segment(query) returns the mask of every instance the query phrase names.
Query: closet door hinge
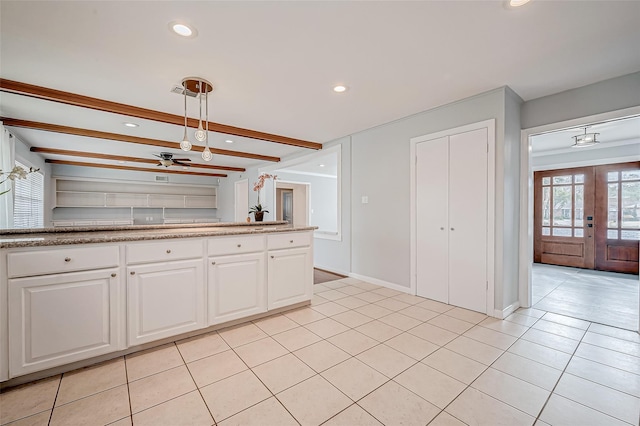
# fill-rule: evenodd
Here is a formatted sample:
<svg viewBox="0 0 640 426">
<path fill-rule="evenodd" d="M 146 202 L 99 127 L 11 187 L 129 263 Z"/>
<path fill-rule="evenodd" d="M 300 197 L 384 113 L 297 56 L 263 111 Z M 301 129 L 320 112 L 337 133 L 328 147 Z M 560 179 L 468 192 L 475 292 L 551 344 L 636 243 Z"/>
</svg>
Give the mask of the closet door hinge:
<svg viewBox="0 0 640 426">
<path fill-rule="evenodd" d="M 486 281 L 486 290 L 488 290 L 488 281 Z"/>
</svg>

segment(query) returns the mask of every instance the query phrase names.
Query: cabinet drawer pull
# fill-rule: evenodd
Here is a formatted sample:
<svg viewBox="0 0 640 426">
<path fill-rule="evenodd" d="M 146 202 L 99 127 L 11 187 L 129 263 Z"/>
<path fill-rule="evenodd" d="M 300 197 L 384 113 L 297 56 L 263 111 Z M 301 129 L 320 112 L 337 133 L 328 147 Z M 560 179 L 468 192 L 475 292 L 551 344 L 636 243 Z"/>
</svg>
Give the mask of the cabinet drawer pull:
<svg viewBox="0 0 640 426">
<path fill-rule="evenodd" d="M 241 244 L 237 244 L 237 247 L 240 248 L 241 246 Z"/>
<path fill-rule="evenodd" d="M 456 229 L 452 227 L 451 230 L 452 231 L 454 231 Z"/>
<path fill-rule="evenodd" d="M 135 275 L 135 271 L 131 271 L 130 274 L 131 275 Z"/>
<path fill-rule="evenodd" d="M 67 257 L 63 260 L 66 262 L 70 262 L 71 260 L 71 258 L 69 257 Z"/>
<path fill-rule="evenodd" d="M 112 273 L 111 276 L 112 277 L 114 278 L 118 275 L 116 273 Z"/>
<path fill-rule="evenodd" d="M 294 243 L 294 240 L 290 240 L 290 243 Z"/>
<path fill-rule="evenodd" d="M 169 250 L 168 248 L 166 251 L 167 254 L 170 254 L 171 252 L 170 248 Z"/>
</svg>

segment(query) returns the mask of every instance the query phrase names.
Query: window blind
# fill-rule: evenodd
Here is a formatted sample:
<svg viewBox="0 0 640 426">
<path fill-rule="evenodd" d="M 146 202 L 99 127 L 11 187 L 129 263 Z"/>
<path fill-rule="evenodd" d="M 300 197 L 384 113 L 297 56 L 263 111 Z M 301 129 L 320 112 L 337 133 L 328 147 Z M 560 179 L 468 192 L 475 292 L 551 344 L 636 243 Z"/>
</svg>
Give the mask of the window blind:
<svg viewBox="0 0 640 426">
<path fill-rule="evenodd" d="M 31 228 L 42 227 L 44 222 L 43 214 L 44 208 L 44 177 L 42 173 L 38 172 L 27 174 L 27 179 L 15 179 L 14 206 L 14 228 Z M 16 160 L 16 166 L 19 166 L 26 170 L 30 169 Z"/>
</svg>

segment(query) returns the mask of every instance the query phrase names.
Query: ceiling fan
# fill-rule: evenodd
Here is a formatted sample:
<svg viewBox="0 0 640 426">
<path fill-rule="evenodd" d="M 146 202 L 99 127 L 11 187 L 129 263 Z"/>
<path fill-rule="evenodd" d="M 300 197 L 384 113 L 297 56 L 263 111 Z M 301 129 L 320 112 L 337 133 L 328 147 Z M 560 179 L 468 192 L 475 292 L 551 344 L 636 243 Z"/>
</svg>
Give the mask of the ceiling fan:
<svg viewBox="0 0 640 426">
<path fill-rule="evenodd" d="M 190 167 L 191 165 L 181 161 L 192 161 L 188 158 L 173 159 L 173 153 L 162 152 L 159 154 L 152 154 L 159 158 L 159 162 L 156 166 L 161 166 L 168 167 L 175 164 L 176 165 L 185 166 Z"/>
</svg>

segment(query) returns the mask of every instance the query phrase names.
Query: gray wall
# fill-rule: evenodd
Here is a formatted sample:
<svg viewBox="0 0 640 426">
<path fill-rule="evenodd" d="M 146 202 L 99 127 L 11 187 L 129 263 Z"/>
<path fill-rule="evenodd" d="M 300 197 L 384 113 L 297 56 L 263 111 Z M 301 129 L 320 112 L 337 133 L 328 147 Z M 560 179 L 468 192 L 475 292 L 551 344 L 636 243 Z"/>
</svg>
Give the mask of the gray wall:
<svg viewBox="0 0 640 426">
<path fill-rule="evenodd" d="M 496 119 L 496 262 L 495 301 L 496 309 L 502 309 L 504 304 L 502 279 L 506 275 L 502 271 L 503 267 L 504 239 L 511 238 L 511 233 L 517 235 L 517 229 L 510 229 L 507 236 L 503 227 L 505 211 L 504 203 L 505 107 L 505 88 L 500 88 L 352 135 L 352 167 L 351 171 L 352 187 L 352 272 L 361 275 L 378 279 L 409 288 L 410 284 L 410 267 L 409 178 L 409 142 L 411 138 L 489 119 Z M 362 204 L 361 196 L 368 196 L 368 204 Z M 517 268 L 517 262 L 509 268 L 508 276 L 512 275 L 511 268 Z M 515 103 L 511 100 L 508 107 L 513 107 Z M 516 155 L 509 150 L 509 158 Z M 514 135 L 510 130 L 510 142 Z M 517 197 L 513 202 L 518 203 Z"/>
<path fill-rule="evenodd" d="M 497 273 L 503 273 L 501 280 L 503 284 L 502 293 L 502 304 L 495 307 L 505 308 L 518 301 L 519 257 L 519 227 L 520 205 L 520 158 L 521 134 L 520 109 L 523 101 L 514 91 L 507 87 L 505 91 L 505 104 L 504 150 L 503 159 L 504 187 L 503 243 L 502 262 L 503 267 L 501 271 L 497 270 Z"/>
<path fill-rule="evenodd" d="M 568 120 L 632 107 L 640 105 L 640 72 L 638 72 L 585 86 L 525 102 L 522 106 L 521 117 L 522 128 L 524 129 Z"/>
</svg>

